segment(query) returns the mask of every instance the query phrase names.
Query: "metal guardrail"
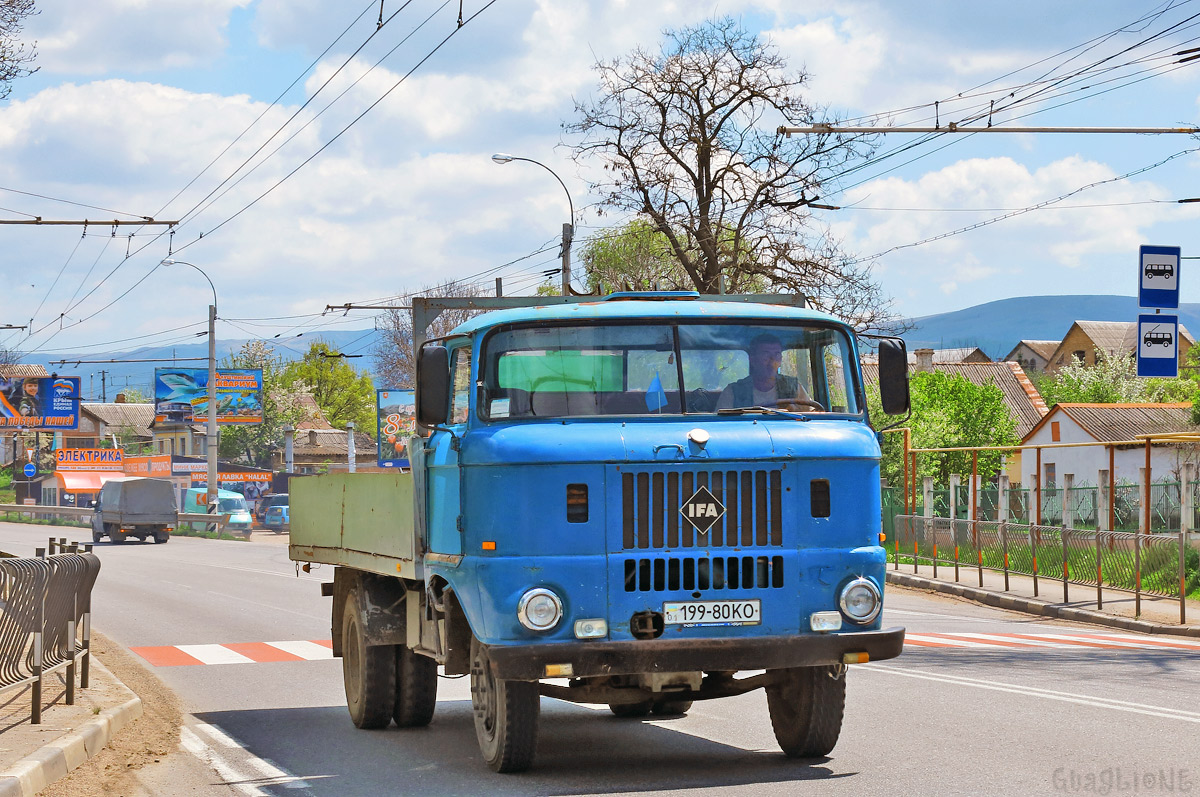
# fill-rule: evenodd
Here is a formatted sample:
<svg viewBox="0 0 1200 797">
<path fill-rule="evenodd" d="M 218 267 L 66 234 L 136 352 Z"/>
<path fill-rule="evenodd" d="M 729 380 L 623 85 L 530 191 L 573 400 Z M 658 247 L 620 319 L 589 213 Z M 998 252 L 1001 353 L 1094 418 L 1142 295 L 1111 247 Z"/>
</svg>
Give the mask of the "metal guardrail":
<svg viewBox="0 0 1200 797">
<path fill-rule="evenodd" d="M 22 514 L 34 517 L 49 517 L 53 516 L 74 518 L 82 522 L 90 522 L 94 510 L 89 507 L 65 507 L 15 504 L 0 504 L 0 513 L 7 514 Z M 231 514 L 227 513 L 216 515 L 200 513 L 178 513 L 176 524 L 186 523 L 211 524 L 217 526 L 218 530 L 228 525 Z"/>
<path fill-rule="evenodd" d="M 51 538 L 50 555 L 40 547 L 35 557 L 0 557 L 0 691 L 29 686 L 32 692 L 32 724 L 41 724 L 43 678 L 48 674 L 65 669 L 66 704 L 74 705 L 77 669 L 81 688 L 89 686 L 91 606 L 91 593 L 100 568 L 100 561 L 87 545 L 82 553 L 77 545 L 59 546 L 60 553 L 54 553 L 55 543 Z"/>
<path fill-rule="evenodd" d="M 983 570 L 1003 572 L 1005 591 L 1009 589 L 1009 573 L 1032 576 L 1034 595 L 1039 596 L 1039 579 L 1062 582 L 1064 604 L 1069 601 L 1069 585 L 1095 586 L 1097 606 L 1103 608 L 1103 589 L 1113 589 L 1135 593 L 1135 614 L 1140 615 L 1142 593 L 1179 599 L 1180 623 L 1186 623 L 1186 596 L 1200 578 L 1200 552 L 1188 545 L 1183 533 L 1167 534 L 1091 530 L 1007 522 L 984 521 L 908 515 L 896 515 L 888 556 L 898 570 L 902 559 L 908 560 L 916 571 L 919 564 L 931 564 L 935 578 L 939 567 L 954 567 L 956 583 L 962 570 L 977 570 L 979 587 L 984 585 Z"/>
</svg>

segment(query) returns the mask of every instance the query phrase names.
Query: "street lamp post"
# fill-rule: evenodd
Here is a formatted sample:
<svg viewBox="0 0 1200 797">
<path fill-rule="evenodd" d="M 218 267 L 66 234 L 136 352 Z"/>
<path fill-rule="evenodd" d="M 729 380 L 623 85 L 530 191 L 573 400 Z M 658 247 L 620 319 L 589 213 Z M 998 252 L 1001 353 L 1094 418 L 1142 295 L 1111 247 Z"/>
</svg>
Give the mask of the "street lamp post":
<svg viewBox="0 0 1200 797">
<path fill-rule="evenodd" d="M 213 294 L 213 303 L 209 306 L 208 319 L 208 367 L 207 398 L 208 412 L 206 440 L 207 444 L 207 484 L 206 511 L 210 514 L 215 514 L 219 505 L 218 494 L 218 475 L 217 454 L 218 444 L 217 421 L 217 392 L 215 326 L 217 303 L 217 296 L 215 287 L 206 273 L 199 267 L 192 263 L 170 259 L 165 259 L 160 263 L 165 266 L 187 265 L 201 273 L 209 284 Z M 209 531 L 215 531 L 215 527 L 210 527 Z"/>
<path fill-rule="evenodd" d="M 554 170 L 542 163 L 535 160 L 503 153 L 498 153 L 491 156 L 494 162 L 502 165 L 514 161 L 523 161 L 532 163 L 541 167 L 551 173 L 563 188 L 568 200 L 570 213 L 570 222 L 563 224 L 562 237 L 562 296 L 570 295 L 570 279 L 571 275 L 570 254 L 570 249 L 573 239 L 573 224 L 574 218 L 573 203 L 569 192 L 564 183 Z"/>
</svg>

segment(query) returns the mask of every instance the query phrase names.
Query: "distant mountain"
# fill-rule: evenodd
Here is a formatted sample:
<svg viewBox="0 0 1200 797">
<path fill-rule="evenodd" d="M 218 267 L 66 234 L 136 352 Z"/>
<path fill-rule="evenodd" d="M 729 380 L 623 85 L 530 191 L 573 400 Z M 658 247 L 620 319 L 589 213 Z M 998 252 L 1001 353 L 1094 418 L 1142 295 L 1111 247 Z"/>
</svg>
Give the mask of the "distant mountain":
<svg viewBox="0 0 1200 797">
<path fill-rule="evenodd" d="M 50 355 L 34 354 L 20 358 L 21 362 L 42 365 L 50 372 L 66 376 L 80 376 L 85 400 L 97 401 L 101 400 L 100 370 L 108 371 L 108 382 L 105 394 L 109 401 L 127 385 L 148 394 L 152 389 L 155 368 L 173 366 L 207 368 L 208 345 L 205 336 L 200 336 L 199 342 L 167 347 L 146 347 L 132 350 L 103 352 L 93 351 Z M 359 357 L 347 357 L 346 362 L 360 372 L 372 373 L 373 360 L 371 354 L 380 333 L 373 329 L 350 331 L 319 331 L 299 337 L 292 336 L 282 341 L 265 340 L 283 361 L 301 360 L 313 341 L 324 341 L 334 348 Z M 216 351 L 218 365 L 242 348 L 245 339 L 217 339 Z M 163 361 L 141 363 L 129 361 L 165 357 Z M 118 360 L 114 364 L 95 361 Z M 75 363 L 76 359 L 90 362 Z M 177 358 L 173 364 L 171 357 Z"/>
<path fill-rule="evenodd" d="M 909 351 L 919 348 L 952 348 L 977 346 L 994 358 L 1003 357 L 1022 339 L 1061 340 L 1075 320 L 1112 321 L 1135 321 L 1139 311 L 1136 297 L 1104 295 L 1072 295 L 1068 296 L 1035 296 L 1004 299 L 951 312 L 911 319 L 914 328 L 903 334 Z M 1200 304 L 1181 303 L 1178 313 L 1181 322 L 1194 336 L 1200 333 Z"/>
</svg>

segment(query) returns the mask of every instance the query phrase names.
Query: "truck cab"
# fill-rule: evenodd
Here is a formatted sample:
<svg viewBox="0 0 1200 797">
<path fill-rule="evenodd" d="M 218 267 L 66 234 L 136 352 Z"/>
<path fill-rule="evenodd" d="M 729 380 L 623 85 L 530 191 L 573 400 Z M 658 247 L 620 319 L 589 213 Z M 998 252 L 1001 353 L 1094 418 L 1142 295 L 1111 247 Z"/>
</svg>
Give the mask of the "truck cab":
<svg viewBox="0 0 1200 797">
<path fill-rule="evenodd" d="M 413 578 L 404 584 L 404 632 L 396 668 L 415 655 L 441 664 L 447 674 L 471 673 L 478 740 L 487 763 L 499 771 L 521 770 L 531 764 L 539 696 L 607 705 L 622 718 L 687 711 L 693 702 L 766 688 L 773 727 L 786 754 L 802 757 L 826 755 L 840 733 L 847 664 L 896 657 L 903 647 L 903 629 L 880 626 L 886 552 L 881 544 L 879 442 L 869 423 L 855 335 L 842 321 L 795 306 L 701 299 L 694 294 L 644 295 L 489 312 L 420 347 L 417 359 L 416 417 L 427 436 L 412 439 Z M 335 654 L 371 656 L 345 629 L 359 621 L 362 636 L 377 644 L 391 638 L 371 610 L 389 600 L 388 585 L 339 566 L 333 586 Z M 886 341 L 880 352 L 885 409 L 903 414 L 908 404 L 903 343 Z M 293 559 L 323 560 L 305 541 L 301 478 L 293 499 Z M 346 685 L 352 715 L 365 702 L 364 675 Z M 394 691 L 393 710 L 414 699 Z"/>
</svg>

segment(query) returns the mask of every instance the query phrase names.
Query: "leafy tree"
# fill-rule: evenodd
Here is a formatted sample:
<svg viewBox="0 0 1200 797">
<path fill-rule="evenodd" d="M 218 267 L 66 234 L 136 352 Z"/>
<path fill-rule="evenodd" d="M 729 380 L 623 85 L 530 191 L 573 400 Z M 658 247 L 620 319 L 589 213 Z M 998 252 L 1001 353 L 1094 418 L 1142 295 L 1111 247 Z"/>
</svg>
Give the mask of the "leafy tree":
<svg viewBox="0 0 1200 797">
<path fill-rule="evenodd" d="M 1018 445 L 1020 441 L 1016 434 L 1016 421 L 1003 402 L 1003 392 L 995 384 L 977 385 L 959 375 L 934 371 L 913 374 L 910 379 L 912 415 L 906 425 L 911 429 L 912 448 L 937 448 Z M 918 477 L 933 476 L 936 483 L 945 484 L 949 475 L 956 474 L 965 479 L 972 475 L 972 452 L 953 452 L 943 454 L 918 456 Z M 900 485 L 903 481 L 903 444 L 900 434 L 884 435 L 882 474 L 889 484 Z M 979 452 L 978 473 L 986 479 L 999 473 L 1003 451 Z M 874 423 L 888 425 L 888 416 L 883 414 L 877 390 L 871 390 L 868 396 L 869 410 Z"/>
<path fill-rule="evenodd" d="M 819 121 L 817 110 L 802 97 L 809 77 L 802 71 L 791 72 L 777 51 L 727 18 L 667 32 L 659 53 L 636 49 L 626 57 L 594 65 L 599 81 L 596 100 L 576 103 L 576 120 L 563 125 L 566 132 L 580 137 L 573 153 L 577 161 L 601 160 L 605 175 L 591 187 L 602 195 L 603 207 L 644 218 L 665 240 L 670 253 L 691 286 L 703 293 L 717 293 L 722 275 L 728 293 L 747 292 L 747 285 L 758 280 L 773 289 L 803 293 L 819 308 L 831 310 L 862 329 L 882 327 L 894 318 L 867 266 L 852 259 L 808 210 L 829 179 L 870 150 L 864 138 L 833 134 L 782 136 L 776 128 Z"/>
<path fill-rule="evenodd" d="M 219 449 L 221 456 L 233 460 L 241 460 L 258 467 L 270 467 L 272 453 L 283 441 L 283 426 L 290 423 L 294 425 L 306 418 L 301 401 L 305 393 L 303 384 L 287 384 L 284 380 L 284 363 L 264 341 L 246 341 L 238 353 L 227 357 L 221 368 L 253 369 L 261 368 L 263 372 L 263 391 L 262 400 L 263 424 L 226 426 L 220 430 Z"/>
<path fill-rule="evenodd" d="M 415 356 L 413 346 L 412 314 L 407 308 L 388 309 L 381 318 L 380 325 L 381 336 L 372 353 L 375 373 L 384 389 L 396 389 L 411 388 L 415 385 Z M 469 310 L 446 310 L 441 313 L 426 332 L 427 339 L 445 336 L 457 326 L 480 312 Z M 434 298 L 465 298 L 483 296 L 482 291 L 477 286 L 455 282 L 451 282 L 424 289 L 419 295 Z"/>
<path fill-rule="evenodd" d="M 28 17 L 37 13 L 34 0 L 0 0 L 0 100 L 6 99 L 11 94 L 11 82 L 17 78 L 30 75 L 38 69 L 30 67 L 36 55 L 35 46 L 21 43 L 20 38 L 25 21 Z"/>
<path fill-rule="evenodd" d="M 1097 349 L 1095 365 L 1089 366 L 1076 360 L 1065 365 L 1055 374 L 1036 377 L 1037 387 L 1048 407 L 1061 403 L 1076 403 L 1191 402 L 1197 397 L 1198 387 L 1195 376 L 1172 379 L 1144 378 L 1137 376 L 1136 359 L 1134 355 L 1107 357 Z M 1189 363 L 1199 355 L 1194 346 L 1188 356 Z"/>
<path fill-rule="evenodd" d="M 341 354 L 321 340 L 312 344 L 302 360 L 289 363 L 282 374 L 282 385 L 295 390 L 302 390 L 312 396 L 330 423 L 336 428 L 345 428 L 346 424 L 353 421 L 357 430 L 376 436 L 376 393 L 370 375 L 359 374 L 349 365 Z"/>
</svg>

